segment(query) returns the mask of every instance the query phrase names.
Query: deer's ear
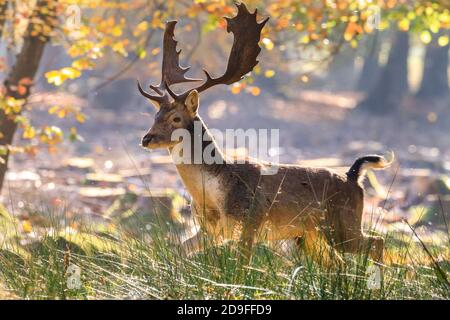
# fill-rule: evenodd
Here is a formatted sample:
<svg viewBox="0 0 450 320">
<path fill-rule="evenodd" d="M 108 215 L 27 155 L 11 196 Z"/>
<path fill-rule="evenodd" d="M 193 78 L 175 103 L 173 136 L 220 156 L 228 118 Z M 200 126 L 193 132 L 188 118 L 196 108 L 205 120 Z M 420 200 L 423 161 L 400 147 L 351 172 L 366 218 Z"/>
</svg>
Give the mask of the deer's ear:
<svg viewBox="0 0 450 320">
<path fill-rule="evenodd" d="M 189 94 L 185 100 L 185 105 L 188 110 L 192 115 L 196 115 L 198 111 L 199 103 L 199 94 L 197 90 L 192 90 Z"/>
</svg>

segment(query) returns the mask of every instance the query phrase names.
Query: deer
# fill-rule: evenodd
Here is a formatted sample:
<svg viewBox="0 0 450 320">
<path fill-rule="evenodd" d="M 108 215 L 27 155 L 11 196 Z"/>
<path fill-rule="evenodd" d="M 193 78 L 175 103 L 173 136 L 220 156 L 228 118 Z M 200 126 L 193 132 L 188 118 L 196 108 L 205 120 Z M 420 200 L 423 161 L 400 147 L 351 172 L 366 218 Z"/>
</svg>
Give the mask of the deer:
<svg viewBox="0 0 450 320">
<path fill-rule="evenodd" d="M 179 58 L 181 50 L 177 50 L 177 42 L 174 37 L 175 21 L 167 21 L 163 38 L 163 53 L 160 85 L 149 85 L 153 93 L 144 90 L 137 80 L 137 86 L 140 94 L 151 101 L 157 109 L 153 124 L 141 140 L 141 147 L 148 149 L 167 149 L 171 155 L 182 141 L 172 139 L 173 132 L 181 128 L 190 132 L 193 140 L 195 123 L 201 126 L 201 134 L 209 138 L 202 142 L 201 149 L 210 148 L 215 157 L 223 160 L 217 163 L 176 163 L 176 169 L 185 187 L 192 198 L 191 211 L 199 225 L 199 232 L 181 244 L 188 253 L 201 251 L 203 247 L 202 235 L 207 234 L 217 244 L 236 239 L 236 233 L 247 258 L 254 244 L 261 241 L 295 240 L 302 243 L 302 247 L 307 255 L 329 263 L 333 260 L 342 260 L 339 252 L 356 254 L 365 250 L 376 263 L 383 263 L 384 238 L 363 233 L 362 224 L 364 205 L 364 189 L 361 183 L 367 169 L 386 169 L 393 162 L 380 155 L 368 155 L 357 159 L 346 173 L 340 173 L 328 168 L 319 168 L 288 164 L 276 164 L 248 159 L 240 163 L 230 160 L 219 147 L 199 114 L 199 94 L 212 87 L 221 84 L 230 85 L 239 81 L 258 64 L 257 58 L 261 50 L 259 43 L 262 30 L 269 18 L 258 22 L 257 9 L 251 14 L 243 2 L 237 5 L 237 15 L 232 18 L 226 18 L 227 32 L 231 32 L 234 38 L 225 72 L 219 77 L 214 77 L 204 70 L 206 78 L 201 84 L 182 93 L 176 93 L 170 86 L 181 83 L 189 83 L 203 80 L 186 77 L 186 73 L 191 67 L 180 67 Z M 276 174 L 268 175 L 260 174 L 268 166 L 276 167 Z M 316 247 L 326 248 L 318 257 Z"/>
</svg>

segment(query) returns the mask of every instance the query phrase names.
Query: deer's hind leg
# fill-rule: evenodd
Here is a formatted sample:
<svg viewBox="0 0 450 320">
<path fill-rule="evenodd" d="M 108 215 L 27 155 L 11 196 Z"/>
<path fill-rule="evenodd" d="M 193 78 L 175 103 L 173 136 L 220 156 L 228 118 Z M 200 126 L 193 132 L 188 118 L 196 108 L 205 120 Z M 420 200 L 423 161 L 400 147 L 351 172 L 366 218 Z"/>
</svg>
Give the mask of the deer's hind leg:
<svg viewBox="0 0 450 320">
<path fill-rule="evenodd" d="M 340 246 L 344 252 L 348 253 L 357 254 L 367 254 L 375 261 L 379 263 L 383 263 L 384 242 L 384 238 L 377 236 L 372 236 L 366 235 L 361 232 L 360 234 L 356 235 L 353 239 L 349 239 L 341 243 Z"/>
<path fill-rule="evenodd" d="M 326 266 L 338 265 L 343 263 L 343 259 L 339 254 L 333 247 L 329 245 L 324 236 L 320 231 L 316 230 L 308 230 L 303 236 L 296 239 L 297 246 L 303 249 L 307 255 L 313 259 L 316 263 L 322 264 Z"/>
<path fill-rule="evenodd" d="M 381 237 L 377 236 L 373 236 L 363 235 L 363 239 L 361 240 L 363 245 L 363 248 L 367 248 L 369 252 L 370 257 L 375 261 L 379 263 L 383 263 L 384 243 L 384 239 Z"/>
<path fill-rule="evenodd" d="M 340 250 L 346 253 L 359 254 L 367 254 L 376 262 L 382 263 L 383 259 L 384 243 L 383 237 L 366 235 L 362 230 L 362 225 L 363 205 L 361 201 L 357 206 L 355 210 L 349 209 L 342 210 L 341 213 L 343 218 L 337 226 L 335 243 Z"/>
</svg>

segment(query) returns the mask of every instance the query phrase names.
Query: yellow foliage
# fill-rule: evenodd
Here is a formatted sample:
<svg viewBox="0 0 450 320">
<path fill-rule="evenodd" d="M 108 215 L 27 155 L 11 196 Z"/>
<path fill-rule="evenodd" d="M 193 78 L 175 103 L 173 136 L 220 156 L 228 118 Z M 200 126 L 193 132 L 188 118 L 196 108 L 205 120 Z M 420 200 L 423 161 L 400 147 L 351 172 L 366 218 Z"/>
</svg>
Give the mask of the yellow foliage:
<svg viewBox="0 0 450 320">
<path fill-rule="evenodd" d="M 443 47 L 449 44 L 449 37 L 447 36 L 440 36 L 438 39 L 438 44 L 442 47 Z"/>
<path fill-rule="evenodd" d="M 84 123 L 86 119 L 86 116 L 82 113 L 77 113 L 76 116 L 76 120 L 81 123 Z"/>
<path fill-rule="evenodd" d="M 50 35 L 57 35 L 56 40 L 64 39 L 63 44 L 67 53 L 73 60 L 69 66 L 56 70 L 51 70 L 45 73 L 48 83 L 60 86 L 69 79 L 78 79 L 84 70 L 92 69 L 103 55 L 111 50 L 125 57 L 132 51 L 142 60 L 151 54 L 152 58 L 148 63 L 154 70 L 157 63 L 153 57 L 160 54 L 160 48 L 148 48 L 154 41 L 146 42 L 147 37 L 157 29 L 164 28 L 165 21 L 179 17 L 190 17 L 201 22 L 201 31 L 205 32 L 219 28 L 225 28 L 226 23 L 222 17 L 235 15 L 236 9 L 231 2 L 223 0 L 194 0 L 183 6 L 172 0 L 165 1 L 162 7 L 151 1 L 63 0 L 58 8 L 57 17 L 62 19 L 67 5 L 74 4 L 80 7 L 82 14 L 80 24 L 76 29 L 77 36 L 72 37 L 70 28 L 64 25 L 53 34 L 51 23 L 34 23 L 31 34 L 35 36 Z M 316 46 L 320 50 L 332 49 L 335 41 L 343 36 L 350 46 L 356 48 L 364 35 L 373 31 L 370 22 L 379 9 L 382 13 L 380 24 L 375 27 L 382 30 L 392 25 L 403 31 L 417 32 L 422 42 L 426 44 L 432 43 L 434 33 L 440 46 L 446 46 L 449 42 L 449 36 L 438 32 L 450 29 L 450 12 L 443 2 L 386 0 L 380 1 L 346 0 L 332 1 L 318 1 L 270 0 L 264 2 L 252 1 L 248 3 L 250 9 L 260 8 L 258 19 L 267 16 L 272 17 L 261 36 L 261 45 L 268 51 L 272 51 L 281 40 L 289 39 L 283 31 L 294 33 L 296 41 L 303 45 Z M 32 139 L 37 135 L 47 143 L 54 143 L 62 139 L 62 133 L 50 125 L 37 132 L 28 122 L 25 116 L 21 116 L 23 105 L 22 99 L 0 99 L 0 108 L 22 126 L 24 139 Z M 61 118 L 72 114 L 77 122 L 83 123 L 86 119 L 85 115 L 70 106 L 53 106 L 47 112 Z M 231 87 L 232 94 L 237 94 L 244 89 L 255 96 L 260 94 L 260 88 L 252 85 L 252 78 L 244 84 L 237 84 Z M 15 35 L 5 35 L 18 38 L 25 33 L 23 21 L 6 21 L 15 27 Z M 33 82 L 29 81 L 17 84 L 17 93 L 25 95 Z M 275 70 L 262 71 L 256 67 L 253 74 L 263 73 L 266 78 L 275 77 Z M 188 33 L 197 29 L 196 24 L 185 24 L 183 32 Z M 51 13 L 48 7 L 42 7 L 41 14 Z M 309 77 L 305 75 L 299 78 L 303 82 L 309 82 Z M 14 15 L 7 13 L 7 19 L 15 19 Z M 4 69 L 4 62 L 0 59 L 0 70 Z M 142 10 L 148 6 L 149 11 Z"/>
<path fill-rule="evenodd" d="M 57 112 L 59 110 L 59 106 L 51 106 L 53 107 L 49 108 L 48 112 L 49 114 L 53 114 Z"/>
<path fill-rule="evenodd" d="M 23 221 L 22 222 L 22 229 L 24 233 L 30 233 L 34 230 L 33 229 L 31 222 L 29 220 L 25 220 Z"/>
<path fill-rule="evenodd" d="M 1 109 L 6 113 L 4 114 L 16 116 L 21 112 L 25 101 L 22 99 L 16 99 L 13 97 L 8 97 L 5 99 L 0 99 L 0 109 Z"/>
<path fill-rule="evenodd" d="M 270 78 L 274 76 L 275 75 L 275 71 L 273 70 L 266 70 L 264 74 L 266 78 Z"/>
<path fill-rule="evenodd" d="M 70 67 L 66 67 L 60 70 L 61 74 L 70 79 L 74 79 L 79 77 L 81 76 L 81 72 L 78 70 L 74 68 Z"/>
<path fill-rule="evenodd" d="M 60 109 L 59 111 L 58 109 L 57 116 L 59 118 L 64 118 L 66 115 L 66 110 L 64 109 Z"/>
<path fill-rule="evenodd" d="M 86 58 L 82 58 L 72 62 L 72 67 L 81 71 L 82 70 L 92 69 L 92 68 L 94 65 L 94 63 L 88 59 Z"/>
<path fill-rule="evenodd" d="M 402 19 L 398 22 L 398 26 L 399 30 L 404 31 L 408 31 L 410 27 L 410 20 L 406 18 L 403 19 Z"/>
<path fill-rule="evenodd" d="M 128 42 L 125 40 L 117 42 L 112 46 L 112 50 L 122 55 L 123 56 L 127 56 L 128 54 L 128 53 L 125 48 L 125 47 Z"/>
<path fill-rule="evenodd" d="M 23 138 L 26 139 L 31 139 L 35 137 L 36 133 L 35 128 L 31 126 L 27 126 L 24 131 L 23 134 Z"/>
<path fill-rule="evenodd" d="M 60 86 L 64 81 L 59 71 L 55 70 L 54 71 L 50 71 L 44 74 L 47 79 L 48 83 L 52 83 L 56 86 Z"/>
<path fill-rule="evenodd" d="M 429 44 L 432 40 L 432 37 L 429 31 L 425 30 L 426 31 L 421 32 L 420 37 L 421 41 L 425 44 Z"/>
<path fill-rule="evenodd" d="M 237 94 L 240 93 L 241 89 L 239 86 L 232 86 L 231 91 L 233 94 Z"/>
<path fill-rule="evenodd" d="M 262 42 L 267 50 L 272 50 L 274 48 L 274 44 L 271 39 L 267 38 L 264 38 L 263 37 Z"/>
<path fill-rule="evenodd" d="M 133 35 L 136 37 L 140 35 L 144 32 L 148 30 L 149 26 L 149 25 L 148 21 L 143 21 L 138 24 L 133 32 Z"/>
<path fill-rule="evenodd" d="M 114 37 L 118 37 L 122 35 L 122 27 L 118 25 L 117 25 L 111 30 L 111 33 Z"/>
<path fill-rule="evenodd" d="M 152 55 L 156 55 L 160 52 L 160 48 L 155 48 L 153 49 L 152 49 L 151 53 Z"/>
<path fill-rule="evenodd" d="M 40 136 L 41 143 L 42 142 L 51 145 L 57 144 L 63 140 L 63 133 L 61 129 L 55 126 L 45 126 L 42 130 Z"/>
</svg>

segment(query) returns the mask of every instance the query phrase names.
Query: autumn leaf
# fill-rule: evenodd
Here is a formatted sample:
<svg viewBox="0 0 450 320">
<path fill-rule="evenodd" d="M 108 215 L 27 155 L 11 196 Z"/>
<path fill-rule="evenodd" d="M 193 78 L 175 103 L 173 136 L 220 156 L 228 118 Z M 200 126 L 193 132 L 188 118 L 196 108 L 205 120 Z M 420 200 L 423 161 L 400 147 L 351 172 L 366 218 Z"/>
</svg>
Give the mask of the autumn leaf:
<svg viewBox="0 0 450 320">
<path fill-rule="evenodd" d="M 81 123 L 84 123 L 86 119 L 86 116 L 82 113 L 77 113 L 76 116 L 76 120 Z"/>
<path fill-rule="evenodd" d="M 259 87 L 253 86 L 254 87 L 250 87 L 249 89 L 251 93 L 253 96 L 257 96 L 260 95 L 261 91 Z"/>
<path fill-rule="evenodd" d="M 65 117 L 67 113 L 65 109 L 62 108 L 58 110 L 57 115 L 58 118 L 63 118 Z"/>
<path fill-rule="evenodd" d="M 420 34 L 420 38 L 423 43 L 425 44 L 429 44 L 431 42 L 432 38 L 432 37 L 429 31 L 426 30 L 424 31 Z"/>
<path fill-rule="evenodd" d="M 33 229 L 31 222 L 29 220 L 25 220 L 23 221 L 22 222 L 22 229 L 24 233 L 30 233 L 34 230 Z"/>
<path fill-rule="evenodd" d="M 20 84 L 17 88 L 17 92 L 18 92 L 20 96 L 24 96 L 27 92 L 27 88 L 25 86 L 21 85 Z"/>
<path fill-rule="evenodd" d="M 126 42 L 124 41 L 118 41 L 120 42 L 116 42 L 112 47 L 112 50 L 120 54 L 125 57 L 128 56 L 128 53 L 125 48 Z"/>
<path fill-rule="evenodd" d="M 26 139 L 31 139 L 35 137 L 36 133 L 35 128 L 31 126 L 27 126 L 29 127 L 26 127 L 23 133 L 23 138 Z"/>
<path fill-rule="evenodd" d="M 270 78 L 274 76 L 275 75 L 275 71 L 273 70 L 266 70 L 264 74 L 266 78 Z"/>
<path fill-rule="evenodd" d="M 70 79 L 74 79 L 79 77 L 81 76 L 81 72 L 78 70 L 72 67 L 66 67 L 60 70 L 61 74 Z"/>
<path fill-rule="evenodd" d="M 263 38 L 262 42 L 267 50 L 271 51 L 274 47 L 274 45 L 271 39 L 267 38 Z"/>
<path fill-rule="evenodd" d="M 48 109 L 48 113 L 50 114 L 54 114 L 58 111 L 60 107 L 58 106 L 52 106 L 52 107 Z"/>
<path fill-rule="evenodd" d="M 149 28 L 149 23 L 147 21 L 143 21 L 138 24 L 133 32 L 133 35 L 136 37 L 143 33 L 144 32 Z"/>
<path fill-rule="evenodd" d="M 145 58 L 147 53 L 145 49 L 143 48 L 139 48 L 136 53 L 136 54 L 140 59 L 144 59 Z"/>
<path fill-rule="evenodd" d="M 32 79 L 29 78 L 29 77 L 25 77 L 23 78 L 19 81 L 19 85 L 27 86 L 31 86 L 33 83 Z"/>
<path fill-rule="evenodd" d="M 118 37 L 122 35 L 122 27 L 118 25 L 117 25 L 111 30 L 111 33 L 114 37 Z"/>
<path fill-rule="evenodd" d="M 64 80 L 59 71 L 55 70 L 54 71 L 50 71 L 44 74 L 47 79 L 48 83 L 52 83 L 56 86 L 60 86 L 64 81 Z"/>
<path fill-rule="evenodd" d="M 232 94 L 239 94 L 241 90 L 240 86 L 232 86 L 231 90 Z"/>
<path fill-rule="evenodd" d="M 438 42 L 439 46 L 443 47 L 448 45 L 449 43 L 449 37 L 447 36 L 441 36 L 438 38 Z"/>
<path fill-rule="evenodd" d="M 86 58 L 82 58 L 72 62 L 72 67 L 76 69 L 81 71 L 83 70 L 92 69 L 92 68 L 95 64 L 90 60 Z"/>
</svg>

